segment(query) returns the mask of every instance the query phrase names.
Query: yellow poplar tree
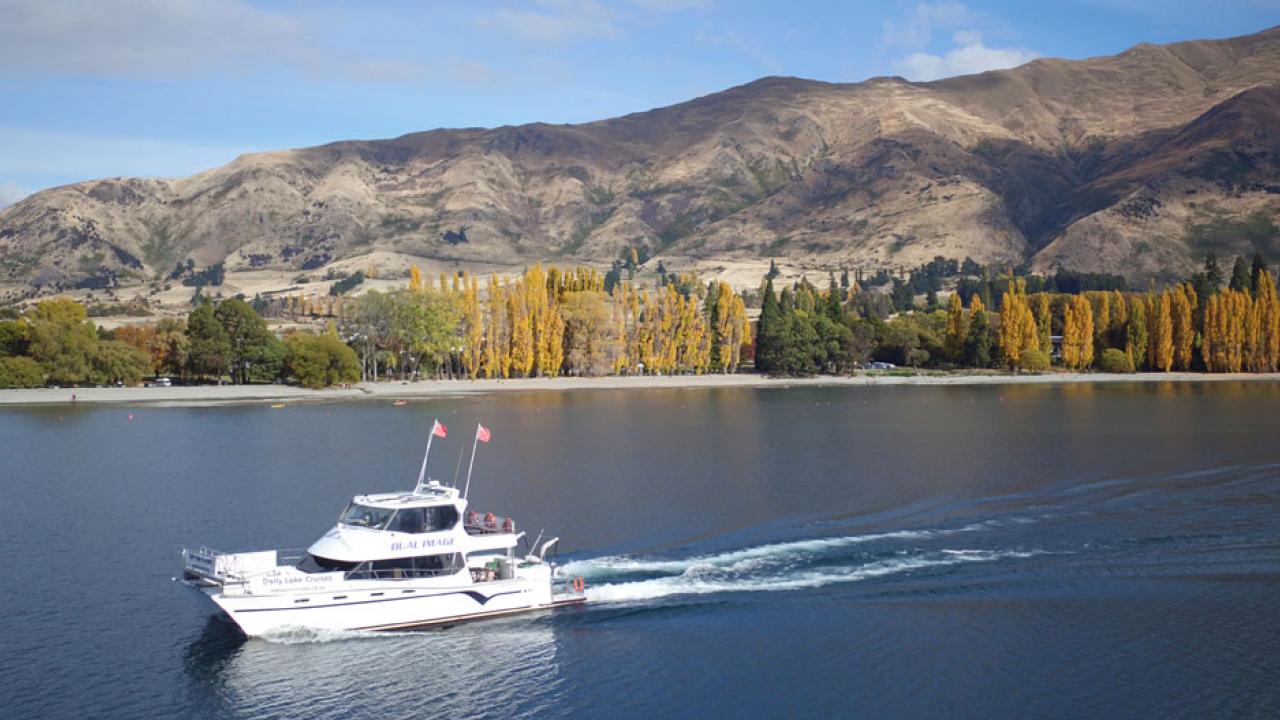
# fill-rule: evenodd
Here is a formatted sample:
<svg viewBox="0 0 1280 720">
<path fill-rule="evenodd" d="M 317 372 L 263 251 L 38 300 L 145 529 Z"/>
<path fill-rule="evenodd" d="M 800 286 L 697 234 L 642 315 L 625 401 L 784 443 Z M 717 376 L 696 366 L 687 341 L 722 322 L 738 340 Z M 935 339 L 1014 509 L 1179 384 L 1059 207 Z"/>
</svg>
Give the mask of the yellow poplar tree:
<svg viewBox="0 0 1280 720">
<path fill-rule="evenodd" d="M 1083 295 L 1075 295 L 1069 300 L 1064 308 L 1064 327 L 1062 339 L 1062 359 L 1065 366 L 1078 370 L 1083 369 L 1092 364 L 1094 347 L 1093 316 L 1093 309 L 1088 298 Z"/>
<path fill-rule="evenodd" d="M 732 340 L 730 346 L 730 358 L 727 370 L 732 373 L 737 371 L 740 365 L 742 348 L 751 341 L 750 324 L 746 314 L 745 304 L 741 296 L 733 293 L 732 297 L 731 314 Z"/>
<path fill-rule="evenodd" d="M 487 318 L 485 333 L 484 370 L 485 378 L 508 377 L 508 364 L 505 350 L 508 345 L 505 329 L 505 312 L 506 302 L 504 290 L 499 284 L 496 275 L 490 275 L 488 283 L 488 291 L 486 300 Z"/>
<path fill-rule="evenodd" d="M 1051 328 L 1052 324 L 1051 299 L 1047 293 L 1037 293 L 1034 303 L 1039 343 L 1039 348 L 1046 356 L 1050 356 L 1052 352 Z"/>
<path fill-rule="evenodd" d="M 1171 292 L 1171 302 L 1172 340 L 1174 347 L 1173 364 L 1179 370 L 1188 370 L 1191 366 L 1194 343 L 1194 332 L 1192 312 L 1192 304 L 1188 294 L 1189 286 L 1178 285 Z"/>
<path fill-rule="evenodd" d="M 535 361 L 532 323 L 529 315 L 525 296 L 517 286 L 507 297 L 508 320 L 510 329 L 510 361 L 511 373 L 518 377 L 528 377 Z"/>
<path fill-rule="evenodd" d="M 628 356 L 629 342 L 626 319 L 627 307 L 620 286 L 615 286 L 610 297 L 610 304 L 612 312 L 612 321 L 614 328 L 614 346 L 612 350 L 613 358 L 611 369 L 615 375 L 624 374 L 630 363 Z"/>
<path fill-rule="evenodd" d="M 1202 330 L 1202 342 L 1201 353 L 1208 372 L 1222 372 L 1222 349 L 1219 343 L 1221 318 L 1220 317 L 1220 302 L 1217 295 L 1210 295 L 1205 301 Z"/>
<path fill-rule="evenodd" d="M 1006 362 L 1011 366 L 1016 367 L 1020 366 L 1022 353 L 1038 346 L 1037 330 L 1034 318 L 1026 300 L 1025 289 L 1025 282 L 1022 278 L 1010 279 L 1009 288 L 1002 296 L 1001 323 L 999 338 L 1000 347 Z"/>
<path fill-rule="evenodd" d="M 1280 367 L 1280 306 L 1278 302 L 1276 283 L 1268 270 L 1264 270 L 1259 274 L 1256 304 L 1262 307 L 1263 354 L 1264 358 L 1263 372 L 1276 372 Z"/>
<path fill-rule="evenodd" d="M 565 323 L 558 306 L 552 306 L 547 312 L 545 350 L 543 373 L 551 377 L 558 377 L 564 362 L 564 345 Z"/>
<path fill-rule="evenodd" d="M 1256 301 L 1251 297 L 1247 297 L 1245 303 L 1245 309 L 1243 321 L 1243 362 L 1246 369 L 1251 372 L 1262 372 L 1266 362 L 1265 353 L 1266 341 L 1263 333 L 1264 321 L 1262 304 Z"/>
<path fill-rule="evenodd" d="M 680 297 L 674 285 L 667 285 L 665 289 L 661 292 L 658 328 L 655 338 L 658 350 L 657 369 L 669 373 L 675 370 L 680 340 L 677 334 L 679 327 L 679 307 Z"/>
<path fill-rule="evenodd" d="M 1241 291 L 1228 291 L 1223 295 L 1227 305 L 1227 360 L 1229 372 L 1239 372 L 1243 369 L 1245 341 L 1246 320 L 1248 313 L 1249 293 Z"/>
<path fill-rule="evenodd" d="M 483 358 L 485 330 L 478 295 L 478 284 L 474 276 L 467 276 L 463 293 L 463 312 L 465 327 L 465 342 L 463 360 L 466 372 L 472 380 L 479 376 Z"/>
<path fill-rule="evenodd" d="M 549 336 L 551 328 L 550 306 L 547 276 L 540 264 L 536 264 L 526 270 L 516 284 L 516 292 L 523 296 L 524 306 L 528 315 L 534 352 L 532 371 L 538 374 L 546 374 L 550 369 L 551 365 Z"/>
<path fill-rule="evenodd" d="M 1109 345 L 1108 331 L 1111 323 L 1110 292 L 1095 292 L 1088 295 L 1090 305 L 1093 312 L 1092 324 L 1093 356 L 1100 358 L 1102 353 Z"/>
<path fill-rule="evenodd" d="M 1169 292 L 1159 293 L 1158 298 L 1153 297 L 1155 313 L 1149 326 L 1153 351 L 1152 360 L 1152 369 L 1168 372 L 1171 368 L 1173 362 L 1175 349 L 1173 333 L 1172 306 Z"/>
<path fill-rule="evenodd" d="M 965 337 L 968 331 L 968 324 L 965 317 L 962 303 L 959 293 L 953 292 L 948 302 L 947 320 L 944 338 L 944 350 L 948 359 L 953 362 L 959 362 L 963 357 Z"/>
</svg>

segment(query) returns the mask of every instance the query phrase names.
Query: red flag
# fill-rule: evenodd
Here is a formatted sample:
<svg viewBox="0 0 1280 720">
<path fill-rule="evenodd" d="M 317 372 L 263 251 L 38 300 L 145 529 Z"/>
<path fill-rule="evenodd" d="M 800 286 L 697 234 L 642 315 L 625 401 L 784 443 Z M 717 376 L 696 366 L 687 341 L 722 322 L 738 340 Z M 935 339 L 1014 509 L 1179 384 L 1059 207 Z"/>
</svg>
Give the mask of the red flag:
<svg viewBox="0 0 1280 720">
<path fill-rule="evenodd" d="M 433 424 L 432 434 L 442 438 L 447 438 L 447 428 L 437 420 Z"/>
<path fill-rule="evenodd" d="M 479 442 L 489 442 L 491 437 L 490 430 L 486 428 L 482 425 L 478 423 L 476 437 Z"/>
</svg>

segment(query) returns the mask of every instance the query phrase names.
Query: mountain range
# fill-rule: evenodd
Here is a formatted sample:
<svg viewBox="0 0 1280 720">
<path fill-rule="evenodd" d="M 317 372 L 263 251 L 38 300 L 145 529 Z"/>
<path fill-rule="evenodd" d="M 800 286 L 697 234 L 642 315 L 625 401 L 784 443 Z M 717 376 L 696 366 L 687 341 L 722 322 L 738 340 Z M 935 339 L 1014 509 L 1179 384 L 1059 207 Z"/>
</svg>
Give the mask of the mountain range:
<svg viewBox="0 0 1280 720">
<path fill-rule="evenodd" d="M 432 130 L 386 140 L 342 141 L 316 147 L 244 155 L 219 168 L 181 179 L 110 178 L 44 190 L 0 211 L 0 299 L 30 297 L 78 287 L 143 285 L 166 277 L 189 258 L 197 268 L 223 262 L 229 275 L 253 271 L 312 272 L 358 265 L 368 258 L 420 259 L 445 266 L 514 270 L 533 261 L 606 265 L 634 248 L 672 268 L 747 268 L 756 278 L 772 261 L 799 270 L 903 268 L 941 257 L 1122 274 L 1137 284 L 1180 278 L 1200 263 L 1205 252 L 1280 254 L 1280 31 L 1279 27 L 1248 36 L 1135 47 L 1117 55 L 1076 61 L 1040 59 L 1019 67 L 924 83 L 888 76 L 846 85 L 775 76 L 668 107 L 585 124 Z"/>
</svg>

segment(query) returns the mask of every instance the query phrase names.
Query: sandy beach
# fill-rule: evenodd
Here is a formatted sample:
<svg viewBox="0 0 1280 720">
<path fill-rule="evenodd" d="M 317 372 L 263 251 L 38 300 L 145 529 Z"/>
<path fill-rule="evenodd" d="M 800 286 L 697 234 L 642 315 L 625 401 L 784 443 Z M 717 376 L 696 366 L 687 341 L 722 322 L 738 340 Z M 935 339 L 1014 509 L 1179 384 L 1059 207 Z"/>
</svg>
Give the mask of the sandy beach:
<svg viewBox="0 0 1280 720">
<path fill-rule="evenodd" d="M 280 385 L 177 386 L 166 388 L 81 388 L 0 390 L 0 405 L 70 405 L 73 401 L 79 404 L 136 404 L 180 406 L 223 404 L 319 402 L 374 400 L 418 399 L 509 392 L 529 392 L 636 389 L 691 389 L 702 388 L 905 385 L 972 385 L 1017 384 L 1220 382 L 1280 382 L 1280 374 L 1141 373 L 1137 374 L 1075 373 L 1050 373 L 1038 375 L 926 373 L 915 375 L 868 373 L 849 376 L 823 376 L 808 378 L 774 378 L 749 374 L 727 375 L 576 378 L 540 378 L 493 380 L 434 380 L 415 382 L 361 383 L 351 387 L 316 390 Z"/>
</svg>

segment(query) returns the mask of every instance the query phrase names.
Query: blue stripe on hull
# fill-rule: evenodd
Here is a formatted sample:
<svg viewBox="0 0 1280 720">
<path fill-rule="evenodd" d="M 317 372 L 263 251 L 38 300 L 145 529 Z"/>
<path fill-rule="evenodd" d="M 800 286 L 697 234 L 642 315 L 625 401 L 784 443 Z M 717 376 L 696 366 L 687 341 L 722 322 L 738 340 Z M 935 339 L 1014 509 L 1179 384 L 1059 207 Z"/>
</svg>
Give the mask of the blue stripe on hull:
<svg viewBox="0 0 1280 720">
<path fill-rule="evenodd" d="M 286 607 L 270 608 L 249 608 L 233 610 L 238 613 L 288 611 L 337 608 L 350 606 L 420 599 L 453 595 L 467 595 L 482 606 L 494 598 L 512 594 L 518 594 L 525 591 L 519 590 L 500 592 L 487 597 L 473 590 L 440 593 L 403 595 L 399 597 L 385 598 L 374 600 L 366 600 L 318 605 L 295 605 Z"/>
</svg>

